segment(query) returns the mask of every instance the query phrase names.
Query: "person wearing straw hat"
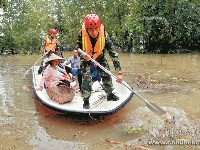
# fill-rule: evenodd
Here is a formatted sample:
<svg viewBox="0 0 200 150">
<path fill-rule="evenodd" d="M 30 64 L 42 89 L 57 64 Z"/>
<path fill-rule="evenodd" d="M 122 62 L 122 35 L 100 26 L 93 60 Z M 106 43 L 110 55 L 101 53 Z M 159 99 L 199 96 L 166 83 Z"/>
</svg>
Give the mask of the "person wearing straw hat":
<svg viewBox="0 0 200 150">
<path fill-rule="evenodd" d="M 45 69 L 43 76 L 40 83 L 40 87 L 35 90 L 43 90 L 45 84 L 47 95 L 53 100 L 61 104 L 72 101 L 75 95 L 75 90 L 76 89 L 68 87 L 70 86 L 70 79 L 65 76 L 61 75 L 59 71 L 58 70 L 58 65 L 63 58 L 53 53 L 52 53 L 48 59 L 47 62 L 49 62 L 50 65 Z"/>
</svg>

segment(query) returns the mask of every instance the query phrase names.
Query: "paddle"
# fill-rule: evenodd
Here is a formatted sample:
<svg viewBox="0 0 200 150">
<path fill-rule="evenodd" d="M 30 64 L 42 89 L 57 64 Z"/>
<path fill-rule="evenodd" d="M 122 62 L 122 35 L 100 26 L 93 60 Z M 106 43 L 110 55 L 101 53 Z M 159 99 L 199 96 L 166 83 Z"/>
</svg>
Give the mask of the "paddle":
<svg viewBox="0 0 200 150">
<path fill-rule="evenodd" d="M 149 102 L 144 98 L 134 91 L 126 82 L 122 81 L 123 86 L 124 85 L 131 91 L 145 102 L 146 105 L 151 111 L 160 116 L 167 113 L 166 112 L 166 111 L 162 109 L 162 108 L 151 102 Z M 82 50 L 78 48 L 78 52 L 79 52 L 84 55 L 87 55 L 89 59 L 97 65 L 104 71 L 116 79 L 118 78 L 116 77 L 108 70 L 102 66 L 88 55 L 87 53 L 82 51 Z"/>
<path fill-rule="evenodd" d="M 49 53 L 49 51 L 56 45 L 54 44 L 50 49 L 50 50 L 48 50 L 41 58 L 36 61 L 32 67 L 28 69 L 22 77 L 21 79 L 23 79 L 29 71 L 30 70 L 38 63 L 41 59 Z"/>
</svg>

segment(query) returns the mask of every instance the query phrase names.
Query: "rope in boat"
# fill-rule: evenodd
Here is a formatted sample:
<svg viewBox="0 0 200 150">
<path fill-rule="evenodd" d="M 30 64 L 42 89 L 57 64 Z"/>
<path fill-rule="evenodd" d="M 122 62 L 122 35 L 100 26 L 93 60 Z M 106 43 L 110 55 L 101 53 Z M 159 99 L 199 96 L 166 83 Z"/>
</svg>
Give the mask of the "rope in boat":
<svg viewBox="0 0 200 150">
<path fill-rule="evenodd" d="M 90 113 L 90 110 L 96 107 L 101 104 L 104 100 L 107 100 L 105 99 L 106 95 L 105 95 L 103 90 L 101 90 L 102 94 L 101 94 L 99 99 L 92 103 L 93 107 L 90 107 L 89 110 L 89 117 L 94 120 L 99 120 L 94 118 L 93 118 Z"/>
</svg>

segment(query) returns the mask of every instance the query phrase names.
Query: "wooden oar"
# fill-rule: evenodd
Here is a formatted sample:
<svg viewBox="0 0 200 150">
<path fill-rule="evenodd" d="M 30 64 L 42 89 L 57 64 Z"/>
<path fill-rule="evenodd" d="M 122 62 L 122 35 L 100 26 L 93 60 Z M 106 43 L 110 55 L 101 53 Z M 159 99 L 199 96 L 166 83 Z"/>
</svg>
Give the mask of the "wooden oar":
<svg viewBox="0 0 200 150">
<path fill-rule="evenodd" d="M 54 44 L 41 58 L 36 61 L 32 67 L 28 69 L 22 77 L 21 79 L 23 79 L 29 71 L 30 70 L 44 57 L 48 54 L 51 49 L 56 45 Z"/>
<path fill-rule="evenodd" d="M 149 102 L 144 98 L 134 91 L 126 82 L 122 81 L 123 86 L 124 85 L 131 91 L 141 99 L 145 102 L 146 105 L 151 111 L 160 116 L 166 114 L 166 111 L 162 109 L 162 108 L 151 102 Z M 90 57 L 90 55 L 89 55 L 85 52 L 84 52 L 80 49 L 78 49 L 79 52 L 84 55 L 87 55 L 88 58 L 97 65 L 103 70 L 110 75 L 116 79 L 118 78 L 116 77 L 114 76 L 116 75 L 114 75 L 108 70 L 102 66 L 100 64 Z"/>
</svg>

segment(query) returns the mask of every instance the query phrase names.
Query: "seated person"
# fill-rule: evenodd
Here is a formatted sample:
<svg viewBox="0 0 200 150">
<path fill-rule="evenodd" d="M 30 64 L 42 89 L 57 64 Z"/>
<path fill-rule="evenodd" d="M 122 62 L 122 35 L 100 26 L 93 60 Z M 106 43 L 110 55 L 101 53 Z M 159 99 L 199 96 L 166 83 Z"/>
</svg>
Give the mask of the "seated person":
<svg viewBox="0 0 200 150">
<path fill-rule="evenodd" d="M 73 78 L 76 82 L 77 89 L 78 88 L 82 89 L 81 88 L 81 80 L 78 79 L 83 79 L 79 77 L 81 76 L 80 72 L 80 58 L 78 56 L 78 52 L 77 50 L 73 50 L 73 56 L 71 56 L 68 60 L 64 61 L 63 66 L 64 66 L 67 73 L 71 73 Z M 71 67 L 68 67 L 68 65 L 71 65 Z"/>
<path fill-rule="evenodd" d="M 61 104 L 72 101 L 75 95 L 75 89 L 69 87 L 70 83 L 70 81 L 68 77 L 62 75 L 58 70 L 58 65 L 63 58 L 56 55 L 57 54 L 52 53 L 50 57 L 48 58 L 47 63 L 48 61 L 50 65 L 45 69 L 42 79 L 40 83 L 40 87 L 35 90 L 42 90 L 45 83 L 46 89 L 46 91 L 49 97 L 53 100 Z"/>
<path fill-rule="evenodd" d="M 61 73 L 62 76 L 62 74 L 66 76 L 70 81 L 71 83 L 71 75 L 70 77 L 69 73 L 67 73 L 65 69 L 63 67 L 61 63 L 62 59 L 57 66 L 57 70 Z M 50 65 L 47 57 L 43 62 L 43 72 L 47 67 L 51 66 Z M 56 55 L 61 57 L 62 56 L 58 53 L 56 52 L 52 52 L 55 54 L 56 54 Z M 52 53 L 50 53 L 48 57 L 51 56 Z"/>
<path fill-rule="evenodd" d="M 65 83 L 69 88 L 70 86 L 71 80 L 71 76 L 67 73 L 65 69 L 64 69 L 60 66 L 58 65 L 56 68 L 57 71 L 58 69 L 58 74 L 61 76 L 65 77 L 66 80 L 62 80 L 62 83 Z M 47 67 L 44 69 L 46 69 L 51 66 L 51 65 L 47 63 Z M 60 83 L 59 82 L 59 84 L 60 84 Z"/>
</svg>

